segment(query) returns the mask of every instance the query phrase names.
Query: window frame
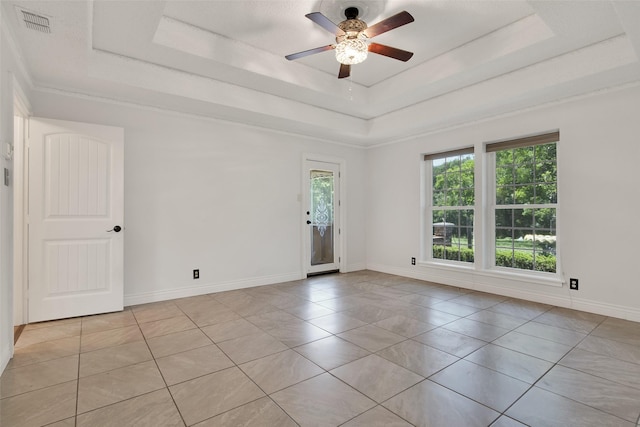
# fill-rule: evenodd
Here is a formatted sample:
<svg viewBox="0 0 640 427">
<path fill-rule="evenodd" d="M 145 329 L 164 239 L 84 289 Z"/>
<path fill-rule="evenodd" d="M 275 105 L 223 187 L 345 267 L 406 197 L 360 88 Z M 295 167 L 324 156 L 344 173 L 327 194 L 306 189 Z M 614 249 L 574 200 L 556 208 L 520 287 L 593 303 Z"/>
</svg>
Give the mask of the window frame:
<svg viewBox="0 0 640 427">
<path fill-rule="evenodd" d="M 474 145 L 469 147 L 422 155 L 422 181 L 424 186 L 421 192 L 422 198 L 422 214 L 421 241 L 423 242 L 421 250 L 421 262 L 432 263 L 444 265 L 455 266 L 459 268 L 475 268 L 477 261 L 476 254 L 478 250 L 477 227 L 478 222 L 476 217 L 478 201 L 477 190 L 478 178 L 476 161 L 477 155 Z M 444 258 L 435 258 L 433 255 L 433 212 L 438 210 L 458 211 L 465 210 L 472 210 L 474 219 L 471 227 L 472 229 L 474 258 L 473 262 L 457 260 L 451 260 Z M 474 195 L 474 203 L 470 205 L 442 206 L 434 206 L 433 201 L 434 192 L 433 183 L 433 161 L 450 157 L 461 156 L 467 154 L 472 154 L 474 162 L 473 175 L 474 182 L 472 187 Z"/>
<path fill-rule="evenodd" d="M 486 143 L 484 153 L 487 166 L 484 178 L 485 183 L 484 188 L 488 203 L 486 211 L 487 217 L 485 222 L 487 239 L 484 246 L 485 254 L 485 271 L 514 276 L 522 276 L 554 281 L 562 276 L 560 249 L 561 243 L 560 232 L 560 211 L 559 156 L 560 139 L 559 130 L 516 139 L 511 139 L 498 142 Z M 496 252 L 497 248 L 496 241 L 496 210 L 501 209 L 521 209 L 526 208 L 536 209 L 551 208 L 555 209 L 556 255 L 556 272 L 547 272 L 510 267 L 496 266 Z M 497 152 L 503 150 L 526 147 L 548 144 L 549 143 L 556 143 L 556 154 L 555 158 L 556 170 L 556 203 L 510 204 L 497 205 L 497 186 L 496 177 L 497 167 L 496 162 Z"/>
<path fill-rule="evenodd" d="M 430 268 L 435 272 L 440 270 L 445 274 L 465 273 L 500 282 L 560 287 L 564 284 L 561 252 L 562 236 L 561 191 L 562 145 L 560 141 L 560 132 L 556 129 L 519 138 L 512 138 L 489 141 L 473 141 L 471 145 L 461 145 L 459 149 L 425 151 L 420 156 L 420 229 L 418 265 Z M 550 133 L 556 137 L 551 142 L 556 142 L 556 216 L 555 221 L 556 243 L 556 273 L 496 266 L 495 218 L 496 200 L 496 156 L 491 151 L 487 152 L 487 147 L 493 144 L 504 144 L 508 142 L 515 144 L 536 145 L 532 143 L 549 137 Z M 430 157 L 451 155 L 465 150 L 474 154 L 474 191 L 475 205 L 468 208 L 473 208 L 474 215 L 473 228 L 474 250 L 474 262 L 456 261 L 432 257 L 433 235 L 433 178 L 432 161 L 427 161 Z M 465 276 L 451 276 L 463 281 Z"/>
</svg>

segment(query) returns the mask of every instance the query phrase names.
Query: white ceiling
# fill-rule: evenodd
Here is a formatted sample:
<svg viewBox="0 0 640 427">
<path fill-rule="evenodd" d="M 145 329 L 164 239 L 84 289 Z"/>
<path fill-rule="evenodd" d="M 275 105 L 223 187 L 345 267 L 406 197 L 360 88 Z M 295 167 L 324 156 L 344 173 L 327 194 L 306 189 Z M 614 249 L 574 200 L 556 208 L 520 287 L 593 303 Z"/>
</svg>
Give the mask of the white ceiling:
<svg viewBox="0 0 640 427">
<path fill-rule="evenodd" d="M 30 74 L 35 90 L 58 90 L 258 125 L 361 146 L 370 146 L 616 86 L 640 81 L 640 1 L 587 1 L 359 0 L 105 1 L 2 1 L 3 17 L 10 25 L 10 33 Z M 408 63 L 373 54 L 363 63 L 352 67 L 352 78 L 337 80 L 338 65 L 332 50 L 291 62 L 284 55 L 333 43 L 334 36 L 303 16 L 319 10 L 337 24 L 348 5 L 360 8 L 360 17 L 370 25 L 406 9 L 416 21 L 376 37 L 374 41 L 416 53 Z M 18 7 L 50 18 L 51 35 L 27 29 L 19 18 Z"/>
</svg>

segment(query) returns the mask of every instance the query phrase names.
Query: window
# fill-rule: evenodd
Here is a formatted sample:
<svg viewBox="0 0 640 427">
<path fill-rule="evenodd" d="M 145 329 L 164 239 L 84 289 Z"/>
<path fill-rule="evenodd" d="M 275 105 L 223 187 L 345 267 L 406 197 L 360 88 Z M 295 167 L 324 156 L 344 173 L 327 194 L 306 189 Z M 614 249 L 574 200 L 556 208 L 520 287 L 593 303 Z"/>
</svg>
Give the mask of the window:
<svg viewBox="0 0 640 427">
<path fill-rule="evenodd" d="M 558 132 L 487 145 L 487 152 L 495 154 L 495 194 L 493 218 L 495 219 L 495 266 L 555 273 L 556 269 L 557 170 L 556 143 L 560 137 Z"/>
<path fill-rule="evenodd" d="M 428 212 L 429 229 L 431 245 L 431 255 L 433 259 L 456 261 L 474 263 L 474 246 L 473 235 L 475 195 L 474 190 L 474 159 L 473 148 L 425 156 L 431 175 L 431 194 Z"/>
</svg>

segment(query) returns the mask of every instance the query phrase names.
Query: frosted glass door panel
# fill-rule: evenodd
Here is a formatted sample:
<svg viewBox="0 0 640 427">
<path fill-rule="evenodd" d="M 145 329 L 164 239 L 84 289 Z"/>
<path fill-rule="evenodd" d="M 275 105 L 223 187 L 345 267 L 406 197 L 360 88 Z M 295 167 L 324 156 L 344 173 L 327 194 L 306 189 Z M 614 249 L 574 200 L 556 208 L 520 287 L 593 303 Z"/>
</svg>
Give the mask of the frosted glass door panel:
<svg viewBox="0 0 640 427">
<path fill-rule="evenodd" d="M 311 266 L 334 263 L 334 210 L 334 188 L 335 184 L 333 171 L 310 170 L 311 218 L 311 225 L 310 229 L 311 237 Z"/>
</svg>

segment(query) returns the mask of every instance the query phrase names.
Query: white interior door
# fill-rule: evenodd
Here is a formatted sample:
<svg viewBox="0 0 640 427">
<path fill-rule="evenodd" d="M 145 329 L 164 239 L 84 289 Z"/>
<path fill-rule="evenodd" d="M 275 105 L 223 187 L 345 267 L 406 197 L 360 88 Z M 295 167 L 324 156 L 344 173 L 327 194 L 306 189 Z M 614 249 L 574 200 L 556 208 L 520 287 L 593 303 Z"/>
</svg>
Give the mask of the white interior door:
<svg viewBox="0 0 640 427">
<path fill-rule="evenodd" d="M 29 125 L 29 198 L 28 229 L 29 237 L 28 320 L 32 322 L 123 310 L 123 155 L 124 131 L 120 128 L 37 118 L 31 118 Z"/>
<path fill-rule="evenodd" d="M 339 222 L 340 216 L 340 171 L 339 164 L 319 161 L 305 160 L 305 182 L 306 188 L 305 195 L 306 213 L 305 220 L 307 229 L 305 245 L 307 249 L 306 264 L 307 274 L 313 274 L 339 270 L 341 261 L 339 250 L 340 226 Z"/>
</svg>

